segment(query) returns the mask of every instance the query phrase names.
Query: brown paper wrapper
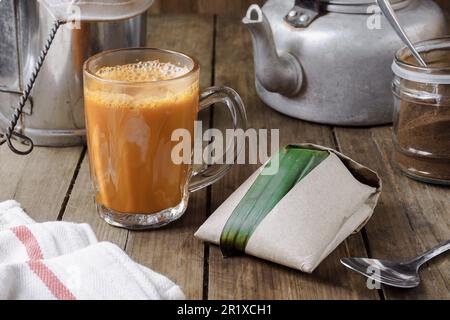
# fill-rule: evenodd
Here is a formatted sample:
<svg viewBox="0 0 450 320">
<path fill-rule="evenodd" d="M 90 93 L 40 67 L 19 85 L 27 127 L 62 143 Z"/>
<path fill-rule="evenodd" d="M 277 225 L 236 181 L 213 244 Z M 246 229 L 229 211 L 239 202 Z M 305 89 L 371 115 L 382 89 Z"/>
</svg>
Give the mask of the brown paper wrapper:
<svg viewBox="0 0 450 320">
<path fill-rule="evenodd" d="M 245 253 L 305 272 L 310 273 L 342 242 L 351 234 L 360 230 L 368 221 L 372 215 L 381 192 L 381 180 L 375 172 L 332 149 L 312 144 L 299 144 L 304 147 L 330 151 L 330 156 L 321 163 L 295 186 L 289 192 L 272 210 L 258 226 L 247 243 Z M 264 165 L 247 179 L 207 220 L 195 234 L 196 238 L 219 245 L 222 231 L 228 219 L 239 202 L 251 186 L 264 167 Z"/>
</svg>

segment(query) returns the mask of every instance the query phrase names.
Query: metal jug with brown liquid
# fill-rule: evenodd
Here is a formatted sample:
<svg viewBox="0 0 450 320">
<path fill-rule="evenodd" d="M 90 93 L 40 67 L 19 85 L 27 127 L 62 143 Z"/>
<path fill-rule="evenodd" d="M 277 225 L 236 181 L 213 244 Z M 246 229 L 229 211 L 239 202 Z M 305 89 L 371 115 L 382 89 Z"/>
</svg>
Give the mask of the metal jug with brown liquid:
<svg viewBox="0 0 450 320">
<path fill-rule="evenodd" d="M 82 19 L 72 24 L 62 22 L 57 15 L 64 10 L 68 10 L 67 1 L 47 0 L 1 0 L 0 6 L 0 140 L 10 126 L 18 103 L 25 101 L 12 134 L 13 138 L 29 137 L 31 144 L 43 146 L 71 146 L 85 143 L 85 125 L 83 105 L 82 76 L 82 66 L 84 61 L 95 53 L 114 48 L 136 47 L 145 45 L 147 33 L 147 11 L 154 0 L 110 1 L 95 11 L 90 7 L 81 7 Z M 31 83 L 32 92 L 26 92 Z M 91 4 L 99 5 L 101 0 Z M 83 0 L 83 5 L 90 2 Z M 36 71 L 40 61 L 41 67 Z M 29 93 L 25 100 L 25 93 Z"/>
</svg>

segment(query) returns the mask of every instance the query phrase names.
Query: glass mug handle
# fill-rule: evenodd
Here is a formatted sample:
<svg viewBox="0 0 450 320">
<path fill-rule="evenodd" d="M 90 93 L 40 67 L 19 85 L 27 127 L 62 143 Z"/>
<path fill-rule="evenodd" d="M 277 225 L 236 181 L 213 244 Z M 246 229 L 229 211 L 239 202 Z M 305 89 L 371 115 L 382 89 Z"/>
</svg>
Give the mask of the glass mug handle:
<svg viewBox="0 0 450 320">
<path fill-rule="evenodd" d="M 246 130 L 247 122 L 247 117 L 243 101 L 236 91 L 228 87 L 221 86 L 219 87 L 210 87 L 203 91 L 200 96 L 200 111 L 207 109 L 216 103 L 220 103 L 227 107 L 231 115 L 232 121 L 232 127 L 235 132 L 238 129 Z M 222 164 L 217 164 L 217 163 L 209 165 L 204 169 L 192 175 L 189 185 L 189 191 L 192 192 L 199 190 L 216 182 L 222 178 L 231 168 L 235 162 L 243 146 L 243 144 L 235 135 L 232 146 L 227 146 L 224 156 L 233 151 L 233 163 L 227 163 L 227 160 Z"/>
</svg>

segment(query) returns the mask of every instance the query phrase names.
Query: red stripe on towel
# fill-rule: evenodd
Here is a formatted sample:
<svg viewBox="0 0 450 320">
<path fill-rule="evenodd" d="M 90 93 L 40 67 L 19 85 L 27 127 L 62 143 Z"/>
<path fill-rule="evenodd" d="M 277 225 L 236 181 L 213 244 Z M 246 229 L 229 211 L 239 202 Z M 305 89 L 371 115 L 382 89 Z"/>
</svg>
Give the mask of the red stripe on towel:
<svg viewBox="0 0 450 320">
<path fill-rule="evenodd" d="M 39 244 L 37 240 L 29 229 L 25 226 L 20 226 L 10 229 L 22 243 L 25 247 L 29 258 L 31 260 L 39 260 L 44 258 Z"/>
<path fill-rule="evenodd" d="M 43 261 L 39 260 L 34 260 L 27 263 L 31 269 L 42 281 L 47 287 L 54 296 L 59 300 L 76 300 L 76 298 L 70 291 L 58 278 L 44 263 Z"/>
<path fill-rule="evenodd" d="M 22 243 L 25 247 L 30 261 L 27 262 L 31 270 L 36 274 L 55 297 L 60 300 L 75 300 L 76 298 L 70 291 L 58 278 L 45 264 L 42 260 L 44 258 L 39 243 L 29 228 L 25 226 L 20 226 L 10 229 Z"/>
</svg>

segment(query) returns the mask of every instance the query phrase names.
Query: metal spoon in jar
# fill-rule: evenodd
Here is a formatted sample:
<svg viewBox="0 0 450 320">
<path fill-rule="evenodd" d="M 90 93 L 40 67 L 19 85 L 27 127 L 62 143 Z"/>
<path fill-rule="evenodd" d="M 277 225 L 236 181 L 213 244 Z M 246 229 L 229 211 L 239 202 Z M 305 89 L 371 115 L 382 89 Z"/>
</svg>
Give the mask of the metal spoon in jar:
<svg viewBox="0 0 450 320">
<path fill-rule="evenodd" d="M 398 262 L 364 258 L 347 258 L 341 259 L 341 263 L 347 267 L 375 281 L 391 286 L 403 288 L 412 288 L 417 287 L 420 283 L 419 268 L 425 263 L 435 257 L 449 250 L 450 250 L 450 241 L 448 241 L 439 245 L 419 256 L 410 260 L 402 262 Z"/>
<path fill-rule="evenodd" d="M 398 35 L 401 39 L 408 47 L 419 64 L 423 67 L 427 67 L 427 65 L 406 34 L 399 21 L 389 1 L 390 0 L 377 0 L 378 5 L 385 16 Z"/>
</svg>

